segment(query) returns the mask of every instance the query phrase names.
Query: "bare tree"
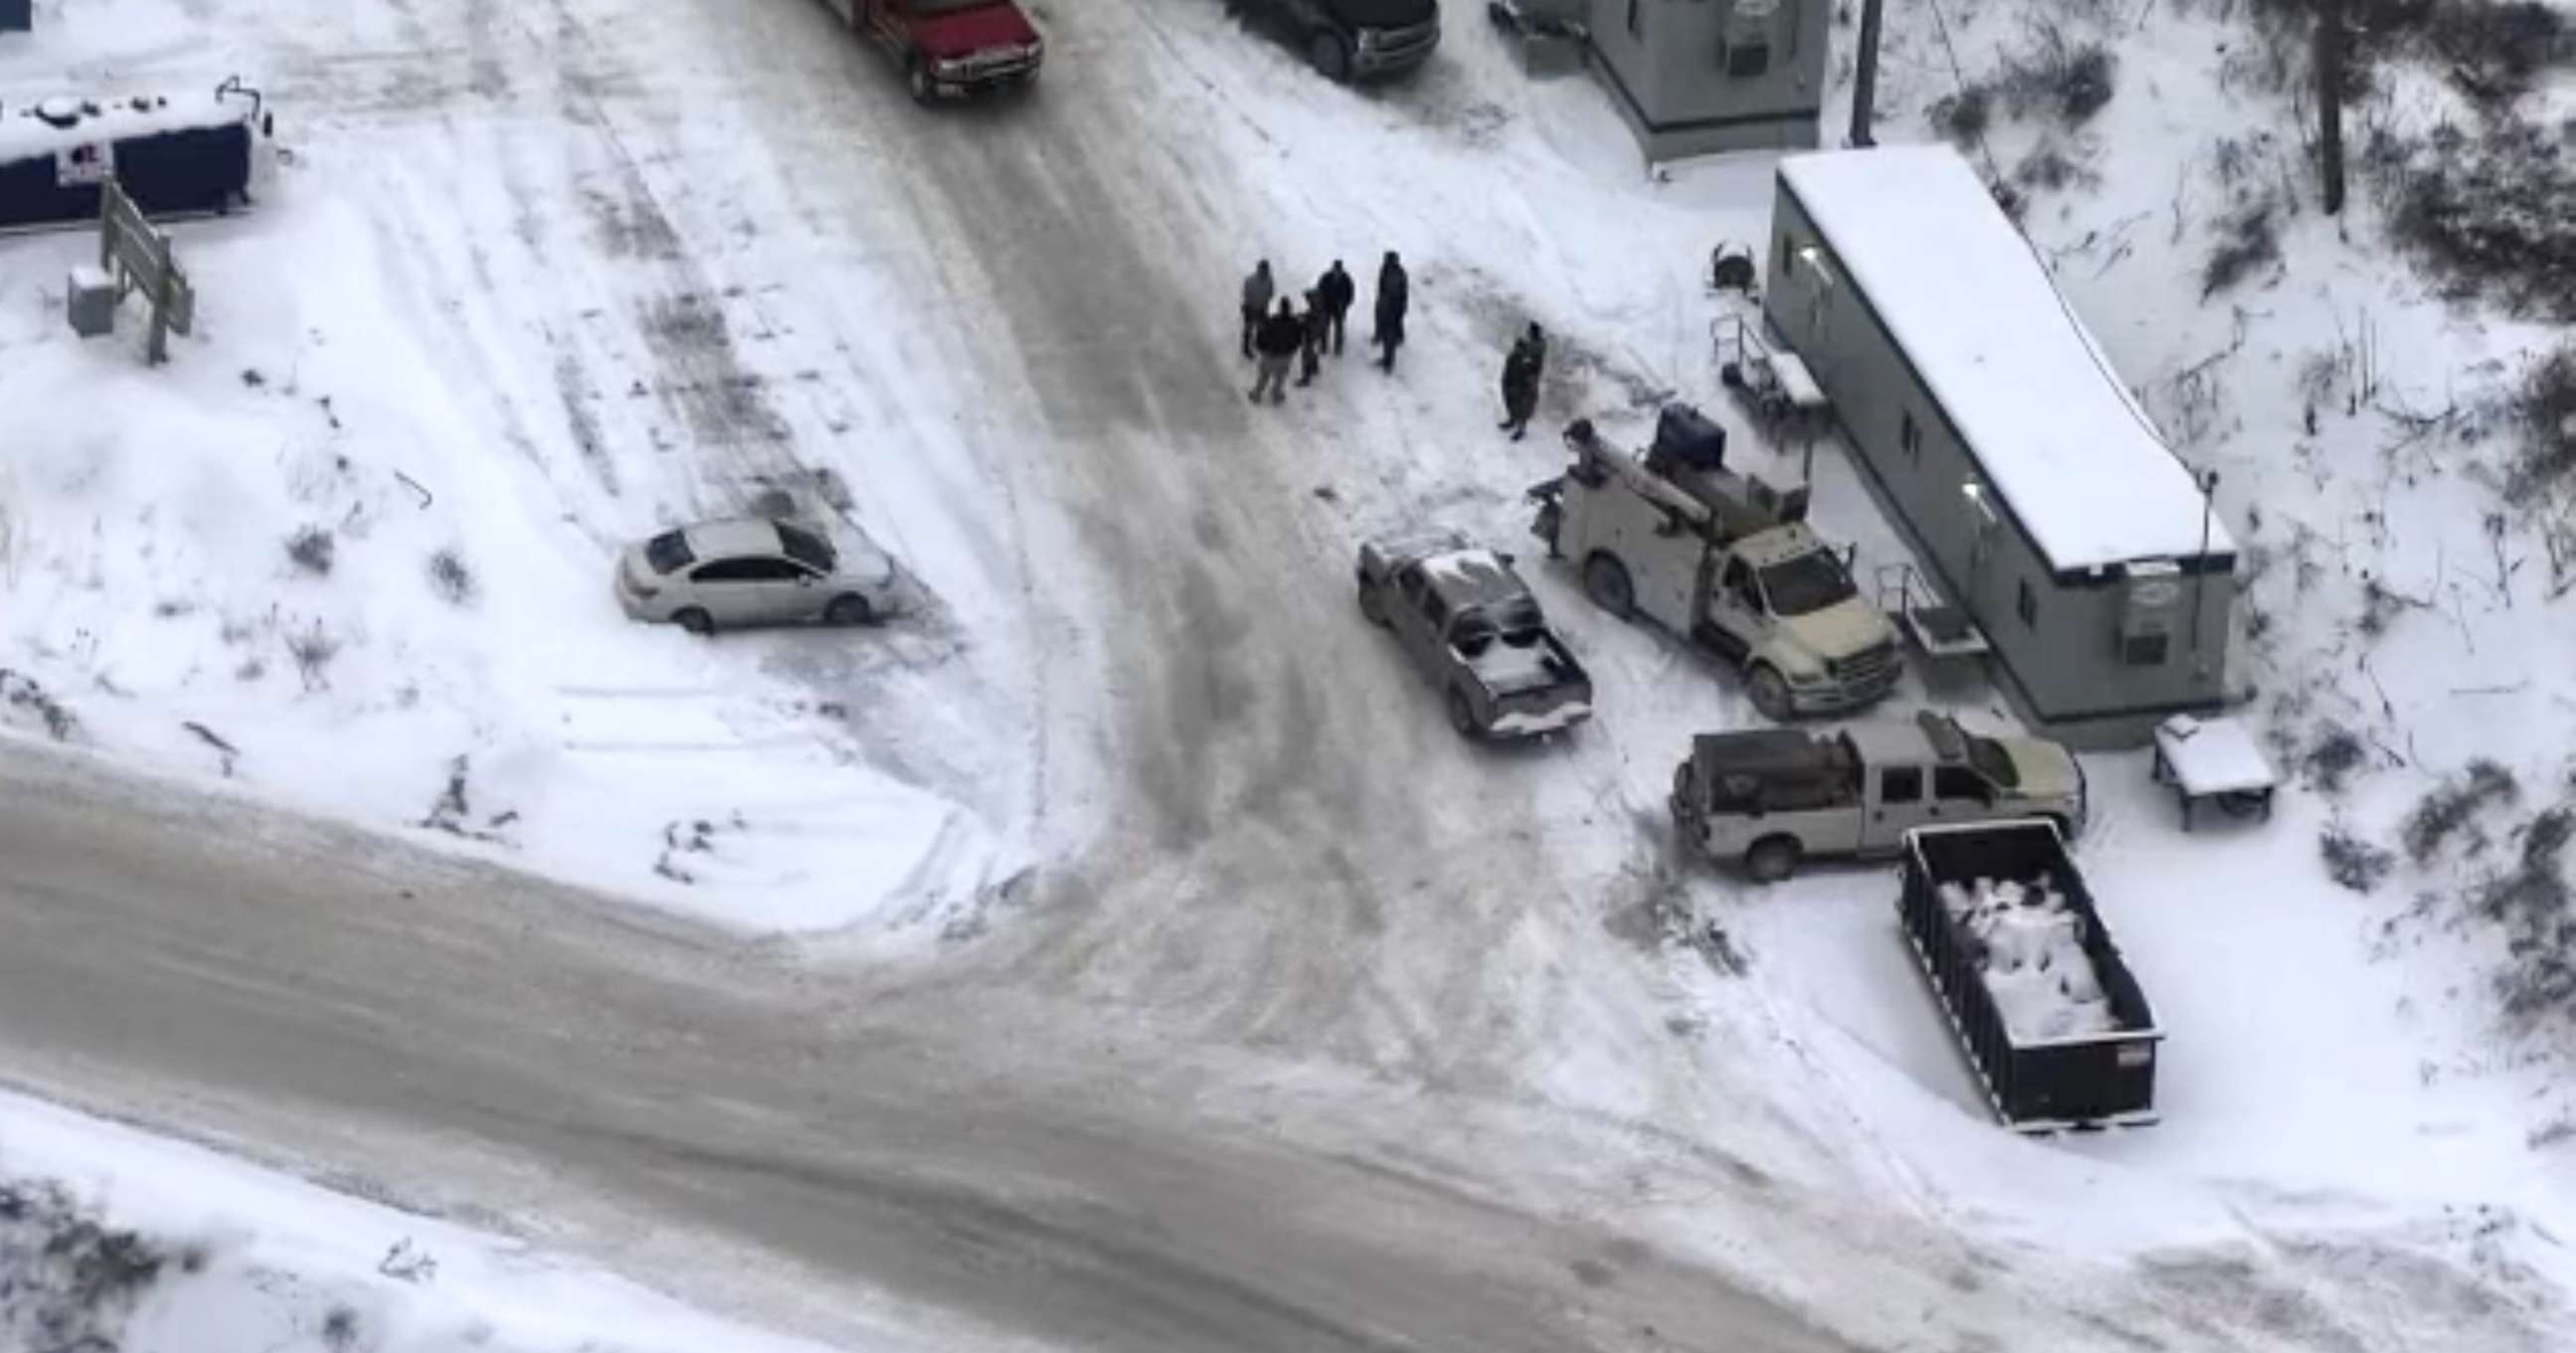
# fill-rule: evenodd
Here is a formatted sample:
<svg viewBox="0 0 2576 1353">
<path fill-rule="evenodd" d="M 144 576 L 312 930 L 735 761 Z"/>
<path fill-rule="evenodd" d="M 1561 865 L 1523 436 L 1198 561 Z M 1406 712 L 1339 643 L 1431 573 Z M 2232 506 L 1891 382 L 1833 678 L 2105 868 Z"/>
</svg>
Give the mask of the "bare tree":
<svg viewBox="0 0 2576 1353">
<path fill-rule="evenodd" d="M 2345 199 L 2345 160 L 2341 112 L 2347 37 L 2344 21 L 2344 0 L 2318 0 L 2319 12 L 2315 40 L 2315 60 L 2318 85 L 2323 211 L 2329 215 L 2339 214 Z"/>
</svg>

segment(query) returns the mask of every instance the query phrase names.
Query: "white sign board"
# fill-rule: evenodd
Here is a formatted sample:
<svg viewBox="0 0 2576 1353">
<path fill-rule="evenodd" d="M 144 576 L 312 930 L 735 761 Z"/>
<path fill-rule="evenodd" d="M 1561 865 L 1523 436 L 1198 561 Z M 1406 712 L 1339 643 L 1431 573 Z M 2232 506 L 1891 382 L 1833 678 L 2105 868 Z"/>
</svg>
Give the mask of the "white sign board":
<svg viewBox="0 0 2576 1353">
<path fill-rule="evenodd" d="M 109 141 L 79 143 L 59 148 L 56 153 L 57 183 L 64 187 L 102 184 L 114 174 L 114 143 Z"/>
</svg>

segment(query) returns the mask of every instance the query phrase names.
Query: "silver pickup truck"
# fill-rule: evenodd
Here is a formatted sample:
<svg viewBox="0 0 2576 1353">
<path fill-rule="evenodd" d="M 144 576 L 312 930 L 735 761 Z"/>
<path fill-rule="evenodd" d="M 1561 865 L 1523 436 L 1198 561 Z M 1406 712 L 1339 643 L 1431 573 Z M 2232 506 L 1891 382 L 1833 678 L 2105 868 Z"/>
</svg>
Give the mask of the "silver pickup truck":
<svg viewBox="0 0 2576 1353">
<path fill-rule="evenodd" d="M 2046 818 L 2070 838 L 2083 828 L 2089 804 L 2082 769 L 2066 747 L 2044 739 L 1978 735 L 1938 712 L 1922 711 L 1911 721 L 1879 720 L 1856 723 L 1831 733 L 1765 729 L 1699 736 L 1674 776 L 1670 807 L 1680 837 L 1716 859 L 1740 860 L 1749 876 L 1766 883 L 1786 878 L 1808 857 L 1894 856 L 1911 828 L 2015 818 Z"/>
<path fill-rule="evenodd" d="M 1367 619 L 1393 632 L 1410 658 L 1440 686 L 1450 723 L 1467 737 L 1526 737 L 1559 732 L 1590 717 L 1592 692 L 1588 674 L 1547 624 L 1540 607 L 1506 555 L 1473 546 L 1460 535 L 1443 534 L 1370 542 L 1361 546 L 1357 568 L 1358 606 Z"/>
</svg>

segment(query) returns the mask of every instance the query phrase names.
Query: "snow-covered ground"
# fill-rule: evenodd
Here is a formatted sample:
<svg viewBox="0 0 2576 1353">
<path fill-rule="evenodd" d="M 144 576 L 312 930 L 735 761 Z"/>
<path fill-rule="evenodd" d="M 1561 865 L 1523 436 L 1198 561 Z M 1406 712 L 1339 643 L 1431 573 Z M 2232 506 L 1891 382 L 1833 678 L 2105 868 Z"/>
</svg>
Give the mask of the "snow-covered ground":
<svg viewBox="0 0 2576 1353">
<path fill-rule="evenodd" d="M 444 1353 L 470 1348 L 505 1353 L 657 1353 L 720 1348 L 753 1353 L 820 1353 L 814 1346 L 710 1319 L 620 1279 L 551 1260 L 527 1246 L 432 1218 L 407 1214 L 246 1167 L 223 1156 L 10 1094 L 0 1104 L 0 1344 L 27 1349 L 179 1349 L 285 1353 Z"/>
<path fill-rule="evenodd" d="M 2461 418 L 2554 341 L 2548 328 L 2443 299 L 2396 261 L 2365 178 L 2340 226 L 2314 211 L 2289 93 L 2260 85 L 2243 15 L 2038 2 L 1890 8 L 1881 139 L 1929 139 L 1931 102 L 2030 46 L 2035 19 L 2116 50 L 2115 97 L 2075 133 L 1997 110 L 1977 160 L 2011 176 L 2045 137 L 2069 166 L 2064 187 L 2027 187 L 2026 228 L 2185 461 L 2221 471 L 2218 502 L 2253 574 L 2237 671 L 2291 783 L 2273 820 L 2181 833 L 2141 754 L 2088 758 L 2096 810 L 2078 859 L 2166 1029 L 2156 1129 L 2034 1143 L 1995 1131 L 1898 935 L 1887 874 L 1831 869 L 1767 890 L 1666 854 L 1660 796 L 1690 731 L 1756 722 L 1735 683 L 1657 636 L 1608 623 L 1553 566 L 1523 565 L 1596 679 L 1598 717 L 1569 740 L 1522 755 L 1457 747 L 1408 669 L 1360 626 L 1344 594 L 1359 538 L 1437 524 L 1510 549 L 1560 448 L 1493 432 L 1501 351 L 1531 318 L 1555 338 L 1540 427 L 1583 414 L 1633 444 L 1668 391 L 1731 421 L 1739 462 L 1788 481 L 1800 458 L 1759 448 L 1715 386 L 1708 250 L 1765 237 L 1771 162 L 1757 155 L 1642 173 L 1626 131 L 1586 81 L 1527 82 L 1471 14 L 1417 80 L 1378 92 L 1334 89 L 1206 4 L 1104 4 L 1052 15 L 1049 82 L 1028 114 L 913 123 L 884 71 L 795 3 L 655 14 L 600 0 L 533 18 L 480 6 L 191 5 L 39 6 L 50 37 L 0 41 L 0 99 L 79 79 L 265 81 L 295 157 L 256 216 L 181 229 L 203 320 L 167 369 L 63 331 L 59 277 L 89 246 L 75 237 L 0 242 L 1 541 L 0 661 L 70 712 L 78 741 L 390 827 L 432 819 L 517 862 L 745 925 L 841 929 L 826 957 L 916 957 L 1024 1031 L 1063 1021 L 1230 1062 L 1225 1115 L 1628 1224 L 1873 1346 L 2564 1348 L 2575 1219 L 2558 1025 L 2504 1017 L 2500 936 L 2466 902 L 2511 868 L 2568 774 L 2567 650 L 2532 509 L 2496 488 L 2509 443 Z M 606 593 L 616 543 L 808 467 L 854 486 L 853 518 L 921 579 L 923 611 L 880 632 L 690 638 L 627 626 Z M 1388 247 L 1413 268 L 1412 339 L 1392 380 L 1347 357 L 1280 411 L 1243 408 L 1230 349 L 1233 278 L 1257 256 L 1299 281 L 1341 256 L 1362 282 Z M 2326 829 L 2393 846 L 2425 793 L 2481 756 L 2510 768 L 2523 795 L 2359 894 L 2327 876 Z M 1831 443 L 1815 459 L 1818 528 L 1859 545 L 1862 580 L 1904 553 Z M 2207 289 L 2221 219 L 2272 196 L 2279 257 Z M 2392 65 L 2373 114 L 2401 128 L 2456 110 L 2436 78 Z M 1991 691 L 1908 682 L 1899 697 L 2003 721 Z M 2360 752 L 2336 791 L 2306 769 L 2331 724 Z M 308 525 L 334 534 L 328 574 L 296 565 L 285 543 Z M 445 549 L 477 583 L 451 600 L 431 572 Z M 2549 124 L 2569 106 L 2560 71 L 2530 111 Z"/>
</svg>

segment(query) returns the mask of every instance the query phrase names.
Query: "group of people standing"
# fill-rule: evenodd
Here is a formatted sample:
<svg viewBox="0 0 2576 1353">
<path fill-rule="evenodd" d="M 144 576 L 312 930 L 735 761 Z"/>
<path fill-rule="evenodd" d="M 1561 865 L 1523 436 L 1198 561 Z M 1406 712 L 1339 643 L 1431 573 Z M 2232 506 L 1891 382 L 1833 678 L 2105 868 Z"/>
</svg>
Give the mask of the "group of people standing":
<svg viewBox="0 0 2576 1353">
<path fill-rule="evenodd" d="M 1305 294 L 1305 309 L 1301 314 L 1292 300 L 1279 294 L 1268 260 L 1261 260 L 1241 284 L 1242 356 L 1258 361 L 1256 382 L 1248 397 L 1253 402 L 1283 403 L 1291 362 L 1300 366 L 1298 386 L 1313 382 L 1326 351 L 1338 357 L 1343 351 L 1347 316 L 1356 299 L 1356 285 L 1338 258 Z M 1381 349 L 1380 368 L 1391 372 L 1404 336 L 1404 322 L 1409 303 L 1409 279 L 1395 250 L 1385 253 L 1378 276 L 1371 341 Z"/>
<path fill-rule="evenodd" d="M 1356 299 L 1355 283 L 1338 258 L 1304 295 L 1304 311 L 1279 292 L 1268 260 L 1260 260 L 1243 281 L 1241 291 L 1241 348 L 1244 358 L 1258 361 L 1256 380 L 1247 397 L 1253 402 L 1284 403 L 1291 362 L 1299 364 L 1298 387 L 1314 381 L 1323 355 L 1343 353 L 1346 318 Z M 1502 369 L 1501 390 L 1506 416 L 1498 426 L 1520 441 L 1536 408 L 1547 357 L 1547 338 L 1541 326 L 1533 321 L 1515 341 Z M 1378 366 L 1392 373 L 1409 306 L 1409 278 L 1396 251 L 1385 253 L 1377 280 L 1371 342 L 1381 349 Z"/>
</svg>

